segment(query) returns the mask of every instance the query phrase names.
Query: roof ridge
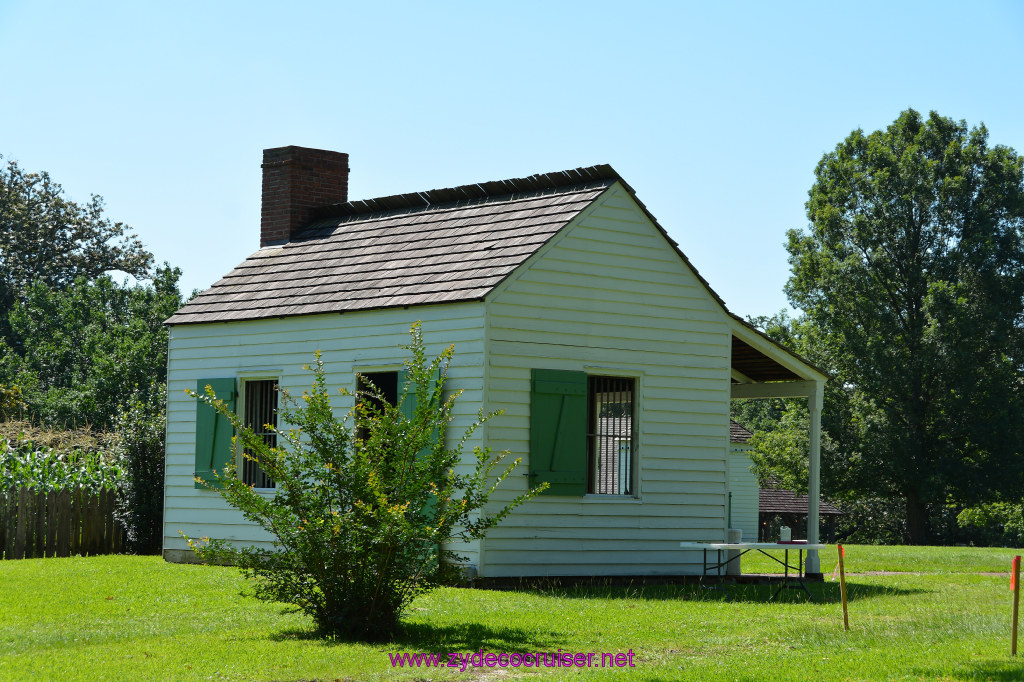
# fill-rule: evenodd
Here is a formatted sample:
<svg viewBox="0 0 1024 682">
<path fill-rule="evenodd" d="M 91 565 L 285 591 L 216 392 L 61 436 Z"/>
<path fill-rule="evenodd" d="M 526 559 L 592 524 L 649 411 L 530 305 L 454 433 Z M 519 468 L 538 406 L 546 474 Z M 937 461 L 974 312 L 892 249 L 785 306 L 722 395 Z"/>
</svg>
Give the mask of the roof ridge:
<svg viewBox="0 0 1024 682">
<path fill-rule="evenodd" d="M 278 247 L 306 241 L 313 232 L 350 223 L 365 225 L 414 214 L 424 217 L 421 224 L 428 225 L 434 222 L 443 222 L 446 218 L 444 214 L 453 211 L 478 207 L 489 204 L 500 207 L 491 214 L 497 216 L 510 215 L 522 210 L 520 204 L 556 194 L 563 195 L 584 195 L 589 192 L 607 187 L 611 181 L 603 181 L 569 187 L 560 190 L 547 190 L 528 193 L 496 196 L 438 204 L 361 213 L 356 213 L 317 218 L 295 235 L 291 241 Z M 566 212 L 562 208 L 552 214 Z M 437 220 L 429 219 L 433 215 L 439 216 Z"/>
<path fill-rule="evenodd" d="M 398 214 L 480 204 L 499 198 L 506 200 L 519 200 L 532 198 L 571 188 L 585 189 L 606 186 L 612 181 L 621 179 L 617 172 L 607 163 L 592 166 L 532 175 L 527 177 L 467 184 L 458 186 L 347 202 L 319 207 L 313 211 L 314 224 L 333 218 L 387 213 Z"/>
</svg>

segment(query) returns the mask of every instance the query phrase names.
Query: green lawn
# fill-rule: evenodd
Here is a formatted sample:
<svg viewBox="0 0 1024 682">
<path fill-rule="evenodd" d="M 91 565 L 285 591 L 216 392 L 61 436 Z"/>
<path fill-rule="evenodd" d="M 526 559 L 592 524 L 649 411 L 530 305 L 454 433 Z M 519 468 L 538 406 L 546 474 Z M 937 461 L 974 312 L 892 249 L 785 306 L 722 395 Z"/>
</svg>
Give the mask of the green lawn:
<svg viewBox="0 0 1024 682">
<path fill-rule="evenodd" d="M 243 582 L 233 568 L 170 565 L 155 557 L 107 557 L 0 561 L 0 679 L 251 679 L 262 680 L 563 678 L 654 680 L 802 680 L 887 679 L 1024 680 L 1024 665 L 1009 657 L 1010 592 L 1007 577 L 980 574 L 1007 569 L 1015 549 L 847 547 L 850 571 L 916 571 L 894 575 L 852 575 L 849 583 L 851 632 L 843 632 L 837 583 L 812 586 L 824 602 L 811 604 L 788 592 L 782 601 L 767 602 L 768 586 L 712 590 L 693 585 L 505 592 L 446 588 L 416 600 L 404 639 L 391 645 L 375 646 L 325 641 L 311 636 L 307 619 L 280 607 L 237 597 Z M 480 651 L 487 653 L 551 651 L 590 652 L 634 652 L 635 667 L 616 669 L 517 668 L 392 669 L 388 653 L 430 651 Z M 830 574 L 834 560 L 823 558 L 823 570 Z"/>
<path fill-rule="evenodd" d="M 887 546 L 850 545 L 845 547 L 845 565 L 847 572 L 854 573 L 886 571 L 932 573 L 988 573 L 992 572 L 1009 573 L 1012 557 L 1016 554 L 1024 554 L 1024 550 L 999 548 Z M 742 557 L 742 568 L 744 572 L 777 573 L 782 571 L 780 565 L 756 553 L 748 553 Z M 820 552 L 821 571 L 830 578 L 838 561 L 837 550 Z M 791 562 L 796 560 L 795 552 L 791 552 Z"/>
</svg>

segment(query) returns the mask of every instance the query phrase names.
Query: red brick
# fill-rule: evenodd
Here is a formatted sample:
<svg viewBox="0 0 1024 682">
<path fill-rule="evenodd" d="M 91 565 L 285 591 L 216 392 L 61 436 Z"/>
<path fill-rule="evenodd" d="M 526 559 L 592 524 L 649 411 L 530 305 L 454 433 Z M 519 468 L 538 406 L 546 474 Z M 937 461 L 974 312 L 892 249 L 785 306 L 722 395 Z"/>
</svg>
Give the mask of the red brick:
<svg viewBox="0 0 1024 682">
<path fill-rule="evenodd" d="M 346 202 L 349 168 L 347 154 L 337 152 L 293 146 L 265 149 L 263 153 L 263 178 L 260 245 L 289 240 L 297 232 L 310 223 L 313 210 L 321 206 Z"/>
</svg>

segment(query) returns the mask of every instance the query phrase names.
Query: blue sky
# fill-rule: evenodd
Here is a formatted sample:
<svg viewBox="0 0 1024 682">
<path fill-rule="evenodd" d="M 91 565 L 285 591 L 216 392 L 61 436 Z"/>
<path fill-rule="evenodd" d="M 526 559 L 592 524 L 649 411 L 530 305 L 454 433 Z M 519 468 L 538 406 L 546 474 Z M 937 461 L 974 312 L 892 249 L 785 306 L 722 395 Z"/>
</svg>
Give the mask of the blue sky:
<svg viewBox="0 0 1024 682">
<path fill-rule="evenodd" d="M 258 247 L 261 149 L 292 144 L 350 153 L 350 198 L 358 199 L 604 163 L 614 165 L 733 311 L 743 315 L 769 314 L 787 306 L 782 288 L 788 276 L 785 230 L 806 226 L 804 204 L 817 161 L 855 128 L 878 130 L 908 107 L 988 125 L 991 141 L 1024 150 L 1024 2 L 709 3 L 663 2 L 223 2 L 127 3 L 0 0 L 0 153 L 30 170 L 47 170 L 76 201 L 102 194 L 110 217 L 130 224 L 156 256 L 184 269 L 183 289 L 207 287 Z"/>
</svg>

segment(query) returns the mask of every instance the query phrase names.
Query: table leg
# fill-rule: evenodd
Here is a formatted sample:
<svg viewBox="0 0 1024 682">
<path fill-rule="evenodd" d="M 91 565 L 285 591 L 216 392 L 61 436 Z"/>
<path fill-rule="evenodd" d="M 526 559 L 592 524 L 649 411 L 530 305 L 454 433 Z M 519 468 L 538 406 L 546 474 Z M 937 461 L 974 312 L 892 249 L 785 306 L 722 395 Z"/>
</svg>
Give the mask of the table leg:
<svg viewBox="0 0 1024 682">
<path fill-rule="evenodd" d="M 703 548 L 703 569 L 701 579 L 701 585 L 709 589 L 716 589 L 714 590 L 724 589 L 722 578 L 722 560 L 721 549 L 715 549 L 716 555 L 716 565 L 712 566 L 708 565 L 707 554 L 707 548 Z M 717 584 L 713 585 L 704 585 L 703 579 L 709 576 L 708 570 L 710 566 L 711 570 L 716 570 L 718 579 Z"/>
<path fill-rule="evenodd" d="M 808 596 L 810 601 L 814 601 L 814 597 L 807 587 L 805 577 L 803 557 L 803 550 L 800 549 L 798 563 L 798 573 L 799 585 Z"/>
<path fill-rule="evenodd" d="M 774 599 L 781 594 L 786 587 L 788 582 L 788 548 L 784 552 L 784 558 L 783 562 L 784 570 L 784 578 L 779 588 L 771 595 L 770 600 Z"/>
</svg>

